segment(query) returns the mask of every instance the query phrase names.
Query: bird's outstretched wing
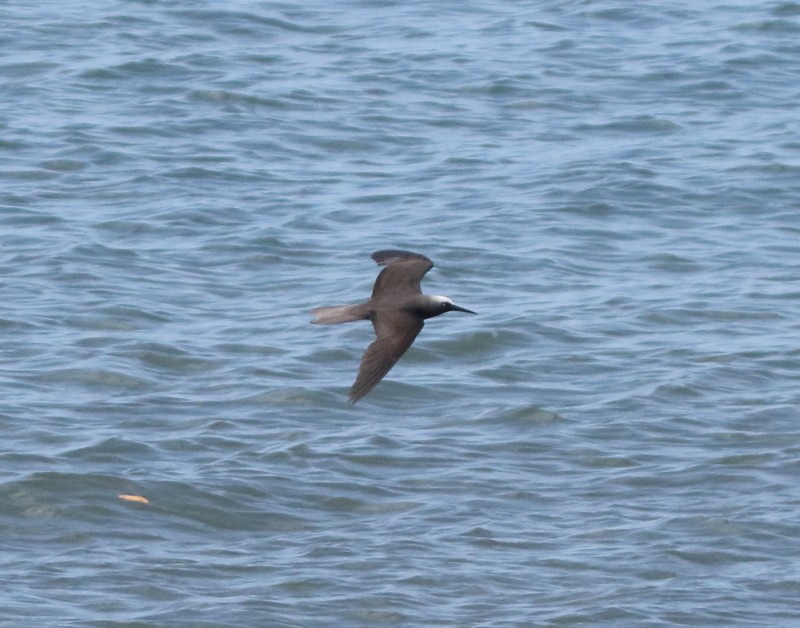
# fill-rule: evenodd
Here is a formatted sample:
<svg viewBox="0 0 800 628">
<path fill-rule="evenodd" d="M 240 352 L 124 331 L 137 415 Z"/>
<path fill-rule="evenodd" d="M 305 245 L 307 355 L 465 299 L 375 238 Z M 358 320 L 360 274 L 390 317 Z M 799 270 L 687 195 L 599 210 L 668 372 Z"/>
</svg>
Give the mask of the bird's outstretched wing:
<svg viewBox="0 0 800 628">
<path fill-rule="evenodd" d="M 390 320 L 373 320 L 378 338 L 370 344 L 362 358 L 358 374 L 349 394 L 350 403 L 354 403 L 363 397 L 374 388 L 395 364 L 411 345 L 423 327 L 423 321 L 415 316 L 392 314 Z"/>
<path fill-rule="evenodd" d="M 383 250 L 373 253 L 371 257 L 377 264 L 387 266 L 381 272 L 375 282 L 371 298 L 381 298 L 392 295 L 412 295 L 421 294 L 420 282 L 424 275 L 433 267 L 433 263 L 430 259 L 423 255 L 407 251 L 397 250 Z"/>
</svg>

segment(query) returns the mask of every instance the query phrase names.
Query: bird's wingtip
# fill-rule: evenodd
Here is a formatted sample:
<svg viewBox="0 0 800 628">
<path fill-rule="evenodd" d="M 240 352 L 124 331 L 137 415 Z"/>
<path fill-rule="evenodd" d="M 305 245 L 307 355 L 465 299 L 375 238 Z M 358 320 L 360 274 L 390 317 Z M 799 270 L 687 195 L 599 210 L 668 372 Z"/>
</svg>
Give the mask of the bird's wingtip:
<svg viewBox="0 0 800 628">
<path fill-rule="evenodd" d="M 370 257 L 379 265 L 388 265 L 394 262 L 399 261 L 421 260 L 433 265 L 432 261 L 424 255 L 410 251 L 395 249 L 386 249 L 373 252 Z"/>
</svg>

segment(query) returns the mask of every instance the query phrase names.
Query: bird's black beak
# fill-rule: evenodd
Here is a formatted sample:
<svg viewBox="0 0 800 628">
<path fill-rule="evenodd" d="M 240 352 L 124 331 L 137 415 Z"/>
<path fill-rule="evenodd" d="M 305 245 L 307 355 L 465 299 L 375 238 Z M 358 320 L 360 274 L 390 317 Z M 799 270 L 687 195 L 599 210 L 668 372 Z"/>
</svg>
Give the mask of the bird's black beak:
<svg viewBox="0 0 800 628">
<path fill-rule="evenodd" d="M 450 310 L 453 311 L 458 311 L 473 314 L 477 314 L 477 313 L 473 311 L 454 304 L 450 304 Z"/>
</svg>

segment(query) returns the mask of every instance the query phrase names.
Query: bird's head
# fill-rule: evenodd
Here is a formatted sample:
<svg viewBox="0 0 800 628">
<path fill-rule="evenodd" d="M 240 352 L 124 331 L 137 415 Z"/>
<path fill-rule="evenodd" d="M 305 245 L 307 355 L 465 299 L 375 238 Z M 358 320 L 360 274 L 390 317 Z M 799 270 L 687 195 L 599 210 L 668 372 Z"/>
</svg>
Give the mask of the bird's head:
<svg viewBox="0 0 800 628">
<path fill-rule="evenodd" d="M 473 314 L 477 313 L 457 305 L 449 298 L 444 296 L 428 296 L 426 302 L 426 314 L 425 318 L 433 317 L 451 311 L 458 311 Z"/>
</svg>

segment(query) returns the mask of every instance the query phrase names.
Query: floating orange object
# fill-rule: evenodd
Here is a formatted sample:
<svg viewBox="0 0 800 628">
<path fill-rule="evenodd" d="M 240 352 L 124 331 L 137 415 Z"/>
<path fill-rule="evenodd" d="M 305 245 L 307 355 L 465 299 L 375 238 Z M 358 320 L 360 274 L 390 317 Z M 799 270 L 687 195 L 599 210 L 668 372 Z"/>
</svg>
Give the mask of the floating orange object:
<svg viewBox="0 0 800 628">
<path fill-rule="evenodd" d="M 118 495 L 119 499 L 126 501 L 136 502 L 138 503 L 149 504 L 149 500 L 145 497 L 137 495 L 121 494 Z"/>
</svg>

